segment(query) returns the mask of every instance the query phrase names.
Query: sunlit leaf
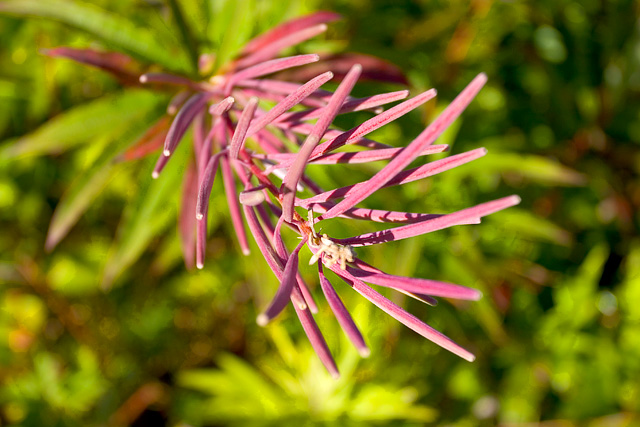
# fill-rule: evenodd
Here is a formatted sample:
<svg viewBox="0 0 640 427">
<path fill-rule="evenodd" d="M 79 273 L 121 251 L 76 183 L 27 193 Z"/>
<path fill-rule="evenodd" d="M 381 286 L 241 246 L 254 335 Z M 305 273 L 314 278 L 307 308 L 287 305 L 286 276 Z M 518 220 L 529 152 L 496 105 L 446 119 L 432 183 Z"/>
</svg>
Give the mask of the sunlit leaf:
<svg viewBox="0 0 640 427">
<path fill-rule="evenodd" d="M 102 285 L 104 289 L 109 289 L 123 272 L 134 263 L 147 247 L 153 238 L 160 234 L 176 217 L 176 194 L 173 189 L 179 187 L 186 162 L 186 156 L 189 151 L 186 143 L 182 144 L 173 155 L 171 160 L 157 179 L 152 180 L 149 173 L 140 190 L 140 195 L 135 202 L 128 206 L 128 210 L 119 227 L 118 235 L 111 252 L 108 257 L 103 274 Z M 149 181 L 148 187 L 144 188 Z"/>
<path fill-rule="evenodd" d="M 49 121 L 32 133 L 15 140 L 5 142 L 0 149 L 0 158 L 6 159 L 46 154 L 58 154 L 81 144 L 90 143 L 93 138 L 102 137 L 120 129 L 126 128 L 143 117 L 156 107 L 165 97 L 141 90 L 133 90 L 102 98 L 79 106 L 62 113 Z"/>
<path fill-rule="evenodd" d="M 188 63 L 182 52 L 171 47 L 159 44 L 153 34 L 144 28 L 137 27 L 129 20 L 111 13 L 92 4 L 62 0 L 9 0 L 0 3 L 0 13 L 7 13 L 16 15 L 40 17 L 55 20 L 88 32 L 103 40 L 107 43 L 143 60 L 161 65 L 167 69 L 180 72 L 188 71 Z"/>
</svg>

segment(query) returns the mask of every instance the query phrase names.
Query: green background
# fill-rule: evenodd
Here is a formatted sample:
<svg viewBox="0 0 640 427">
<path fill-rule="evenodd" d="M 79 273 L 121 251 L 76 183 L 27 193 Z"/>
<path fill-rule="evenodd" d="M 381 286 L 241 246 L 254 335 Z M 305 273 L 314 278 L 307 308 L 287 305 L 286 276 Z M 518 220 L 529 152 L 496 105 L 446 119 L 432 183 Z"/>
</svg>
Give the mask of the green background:
<svg viewBox="0 0 640 427">
<path fill-rule="evenodd" d="M 640 424 L 640 242 L 638 235 L 640 196 L 640 3 L 631 1 L 394 1 L 128 0 L 84 2 L 68 0 L 6 0 L 0 2 L 0 222 L 0 425 L 49 426 L 154 425 L 451 425 L 631 426 Z M 113 158 L 162 114 L 171 93 L 125 88 L 106 73 L 65 60 L 41 55 L 39 49 L 64 45 L 122 51 L 159 68 L 193 75 L 193 57 L 214 51 L 220 64 L 231 58 L 248 39 L 282 21 L 320 8 L 341 13 L 344 20 L 330 24 L 328 32 L 288 53 L 353 51 L 378 56 L 398 65 L 405 72 L 413 94 L 434 86 L 438 100 L 381 129 L 373 138 L 395 145 L 407 144 L 479 71 L 487 72 L 490 82 L 441 140 L 455 153 L 484 146 L 490 151 L 484 158 L 427 180 L 374 195 L 366 206 L 418 212 L 449 212 L 514 193 L 522 196 L 522 204 L 486 218 L 481 225 L 464 226 L 357 252 L 364 259 L 389 273 L 449 281 L 481 289 L 485 298 L 475 303 L 445 302 L 434 308 L 387 293 L 411 312 L 473 351 L 478 360 L 468 363 L 416 335 L 371 306 L 335 277 L 331 279 L 373 351 L 369 359 L 360 359 L 344 337 L 322 297 L 317 320 L 337 360 L 343 378 L 334 382 L 319 363 L 290 309 L 265 329 L 255 325 L 255 317 L 279 286 L 254 245 L 249 257 L 241 257 L 230 223 L 221 182 L 214 184 L 206 269 L 187 272 L 181 257 L 176 224 L 183 162 L 173 161 L 157 182 L 149 179 L 155 158 L 134 162 L 113 162 Z M 370 176 L 376 168 L 364 167 L 309 171 L 327 189 Z M 47 231 L 57 205 L 72 228 L 53 251 L 44 251 Z M 328 226 L 332 236 L 356 235 L 371 229 L 370 224 L 336 221 Z M 355 89 L 360 97 L 401 88 L 397 85 L 364 82 Z M 340 117 L 336 124 L 346 129 L 369 117 L 366 112 Z M 315 284 L 314 267 L 306 267 L 307 251 L 300 263 L 302 274 Z M 183 19 L 171 12 L 177 4 Z"/>
</svg>

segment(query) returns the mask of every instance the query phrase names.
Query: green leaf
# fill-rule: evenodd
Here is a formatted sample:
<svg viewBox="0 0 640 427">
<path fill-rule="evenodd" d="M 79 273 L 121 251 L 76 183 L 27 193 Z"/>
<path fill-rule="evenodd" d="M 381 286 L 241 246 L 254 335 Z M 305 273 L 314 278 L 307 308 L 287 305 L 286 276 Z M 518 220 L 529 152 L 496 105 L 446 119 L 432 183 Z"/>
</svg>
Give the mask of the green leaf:
<svg viewBox="0 0 640 427">
<path fill-rule="evenodd" d="M 152 110 L 165 98 L 147 91 L 133 90 L 110 96 L 106 96 L 94 101 L 71 109 L 50 120 L 32 133 L 15 140 L 5 142 L 0 151 L 0 159 L 11 159 L 46 154 L 60 153 L 82 144 L 90 142 L 93 138 L 102 137 L 138 121 Z"/>
<path fill-rule="evenodd" d="M 106 263 L 101 286 L 105 289 L 109 289 L 125 270 L 137 260 L 147 247 L 153 238 L 169 225 L 176 217 L 176 189 L 180 188 L 180 184 L 184 167 L 186 163 L 186 155 L 189 151 L 186 146 L 188 141 L 183 141 L 164 169 L 159 178 L 152 180 L 149 173 L 143 182 L 151 182 L 146 189 L 140 189 L 138 200 L 127 208 L 128 212 L 120 223 L 118 236 Z"/>
<path fill-rule="evenodd" d="M 47 251 L 51 251 L 66 235 L 71 228 L 89 207 L 98 195 L 106 186 L 122 164 L 115 162 L 115 158 L 120 154 L 122 148 L 137 140 L 140 132 L 151 123 L 148 116 L 133 125 L 134 129 L 127 130 L 124 135 L 119 134 L 115 137 L 113 142 L 107 145 L 103 152 L 90 168 L 79 176 L 65 193 L 57 206 L 52 218 L 48 232 L 45 247 Z M 157 113 L 153 112 L 152 116 L 157 120 Z"/>
<path fill-rule="evenodd" d="M 518 175 L 536 182 L 547 184 L 574 186 L 580 186 L 586 184 L 586 177 L 554 160 L 546 158 L 542 156 L 505 153 L 499 153 L 490 151 L 488 155 L 464 167 L 468 171 L 478 169 L 485 173 L 497 172 L 504 173 L 510 173 Z"/>
<path fill-rule="evenodd" d="M 506 229 L 505 235 L 512 235 L 516 232 L 523 237 L 527 237 L 542 241 L 547 241 L 561 245 L 568 246 L 572 243 L 572 237 L 570 233 L 552 222 L 523 209 L 512 208 L 487 218 L 487 221 L 495 222 L 500 227 Z"/>
<path fill-rule="evenodd" d="M 216 58 L 216 70 L 226 64 L 238 51 L 250 37 L 252 33 L 254 22 L 254 16 L 256 8 L 255 0 L 229 0 L 217 1 L 210 0 L 210 6 L 213 18 L 208 29 L 209 38 L 214 42 L 217 47 Z"/>
<path fill-rule="evenodd" d="M 109 44 L 145 61 L 158 64 L 169 70 L 177 72 L 189 72 L 189 63 L 184 53 L 170 46 L 165 46 L 159 43 L 151 32 L 143 28 L 138 28 L 125 18 L 118 16 L 89 3 L 77 2 L 62 0 L 11 0 L 0 3 L 0 13 L 5 13 L 23 16 L 32 16 L 55 20 L 74 27 L 92 34 Z"/>
</svg>

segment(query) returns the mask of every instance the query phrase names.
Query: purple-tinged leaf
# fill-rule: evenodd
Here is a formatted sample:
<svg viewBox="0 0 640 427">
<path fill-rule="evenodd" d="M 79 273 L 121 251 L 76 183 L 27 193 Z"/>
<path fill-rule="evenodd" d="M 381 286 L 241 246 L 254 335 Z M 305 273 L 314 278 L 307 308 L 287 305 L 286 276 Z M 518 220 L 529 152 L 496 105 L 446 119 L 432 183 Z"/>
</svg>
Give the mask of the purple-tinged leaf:
<svg viewBox="0 0 640 427">
<path fill-rule="evenodd" d="M 404 99 L 409 95 L 409 90 L 403 90 L 394 92 L 386 93 L 363 98 L 354 98 L 350 99 L 343 104 L 338 113 L 342 114 L 350 112 L 361 111 L 379 107 L 386 104 Z M 298 122 L 304 120 L 316 119 L 321 116 L 325 107 L 318 108 L 284 114 L 277 121 L 283 121 Z"/>
<path fill-rule="evenodd" d="M 243 48 L 242 53 L 247 54 L 257 52 L 285 37 L 291 34 L 320 24 L 324 24 L 330 22 L 340 19 L 340 15 L 333 12 L 324 11 L 320 11 L 302 17 L 287 21 L 260 35 L 249 41 Z"/>
<path fill-rule="evenodd" d="M 165 73 L 146 73 L 139 76 L 139 83 L 144 84 L 171 85 L 169 86 L 182 86 L 198 92 L 208 92 L 208 93 L 220 95 L 221 93 L 220 89 L 206 83 L 196 82 L 188 78 L 182 76 Z"/>
<path fill-rule="evenodd" d="M 287 260 L 282 276 L 281 283 L 273 299 L 267 309 L 257 317 L 257 324 L 261 326 L 265 326 L 275 317 L 282 312 L 289 302 L 291 293 L 297 278 L 296 278 L 298 270 L 298 255 L 301 248 L 305 246 L 307 240 L 305 239 L 299 243 Z"/>
<path fill-rule="evenodd" d="M 169 158 L 161 154 L 158 159 L 155 165 L 151 175 L 153 179 L 157 179 L 160 175 L 160 174 L 168 162 Z"/>
<path fill-rule="evenodd" d="M 309 310 L 302 310 L 294 305 L 297 314 L 304 330 L 314 350 L 327 370 L 334 379 L 338 379 L 340 376 L 338 369 L 326 342 Z"/>
<path fill-rule="evenodd" d="M 235 61 L 234 65 L 236 69 L 240 69 L 248 67 L 260 62 L 273 58 L 283 50 L 289 47 L 294 46 L 325 32 L 327 28 L 326 24 L 320 24 L 305 28 L 300 30 L 286 34 L 282 37 L 272 41 L 250 55 Z"/>
<path fill-rule="evenodd" d="M 340 269 L 339 266 L 334 265 L 330 268 L 339 276 L 355 289 L 359 293 L 379 308 L 403 324 L 436 344 L 470 362 L 475 360 L 475 356 L 471 353 L 440 332 L 434 329 L 411 314 L 407 312 L 368 286 L 363 282 L 346 271 Z"/>
<path fill-rule="evenodd" d="M 178 221 L 181 246 L 186 268 L 191 270 L 195 267 L 196 237 L 196 221 L 195 214 L 198 195 L 198 177 L 197 170 L 192 160 L 187 167 L 183 178 L 181 208 L 179 214 Z"/>
<path fill-rule="evenodd" d="M 284 149 L 283 143 L 275 136 L 269 131 L 264 129 L 256 134 L 254 136 L 258 144 L 265 152 L 269 153 L 273 153 L 278 152 Z"/>
<path fill-rule="evenodd" d="M 221 155 L 217 153 L 210 158 L 204 171 L 200 177 L 200 181 L 195 209 L 196 229 L 196 266 L 199 270 L 203 268 L 206 248 L 207 232 L 207 220 L 210 194 L 212 189 L 213 183 Z"/>
<path fill-rule="evenodd" d="M 262 93 L 267 93 L 283 95 L 288 95 L 299 89 L 302 85 L 297 83 L 293 83 L 269 79 L 249 79 L 237 82 L 236 86 L 243 88 L 243 90 L 252 89 L 256 90 Z M 334 93 L 332 92 L 320 89 L 317 89 L 310 94 L 303 104 L 316 108 L 323 108 Z"/>
<path fill-rule="evenodd" d="M 401 172 L 386 183 L 383 187 L 405 184 L 411 182 L 441 173 L 484 156 L 487 151 L 483 148 L 479 148 L 470 151 L 435 161 L 416 168 Z M 369 182 L 368 180 L 360 183 L 331 190 L 303 200 L 299 200 L 298 205 L 306 208 L 313 204 L 319 204 L 337 198 L 343 197 L 347 200 L 364 191 Z M 326 219 L 326 212 L 321 218 Z"/>
<path fill-rule="evenodd" d="M 281 115 L 299 103 L 317 89 L 332 78 L 333 74 L 331 72 L 327 72 L 313 79 L 301 86 L 276 105 L 264 115 L 254 121 L 247 133 L 250 136 L 262 129 Z"/>
<path fill-rule="evenodd" d="M 92 49 L 79 49 L 67 47 L 59 47 L 50 49 L 41 49 L 41 53 L 51 57 L 63 57 L 110 72 L 124 84 L 135 86 L 139 85 L 138 75 L 142 66 L 132 58 L 124 54 L 117 52 L 103 52 Z"/>
<path fill-rule="evenodd" d="M 167 106 L 167 114 L 171 116 L 175 116 L 175 115 L 180 109 L 187 100 L 189 98 L 193 95 L 193 92 L 189 90 L 182 90 L 174 95 Z"/>
<path fill-rule="evenodd" d="M 356 164 L 391 159 L 400 152 L 403 148 L 385 148 L 381 149 L 375 149 L 367 151 L 354 152 L 332 153 L 320 156 L 310 161 L 309 164 L 334 164 L 343 163 Z M 290 162 L 296 155 L 296 153 L 275 153 L 271 154 L 253 154 L 252 157 L 257 159 L 281 162 Z M 426 155 L 444 152 L 448 150 L 449 145 L 434 145 L 426 148 L 420 155 Z"/>
<path fill-rule="evenodd" d="M 266 196 L 264 192 L 266 186 L 262 185 L 257 187 L 242 191 L 239 195 L 239 200 L 241 204 L 249 206 L 256 206 L 262 203 L 266 200 Z"/>
<path fill-rule="evenodd" d="M 209 109 L 209 113 L 214 116 L 220 116 L 229 110 L 233 105 L 235 101 L 234 97 L 228 96 L 221 101 L 215 104 L 211 105 Z"/>
<path fill-rule="evenodd" d="M 401 69 L 390 63 L 374 56 L 359 54 L 347 54 L 323 55 L 319 63 L 299 70 L 291 70 L 278 73 L 277 78 L 282 80 L 291 81 L 305 81 L 312 76 L 328 70 L 333 71 L 337 79 L 342 79 L 354 64 L 360 64 L 363 68 L 361 80 L 366 80 L 379 81 L 402 84 L 406 86 L 408 83 Z"/>
<path fill-rule="evenodd" d="M 483 296 L 480 291 L 462 286 L 433 280 L 398 276 L 382 273 L 366 271 L 350 267 L 347 267 L 347 271 L 354 276 L 366 282 L 394 289 L 400 289 L 408 292 L 426 295 L 467 300 L 478 300 Z"/>
<path fill-rule="evenodd" d="M 168 157 L 173 152 L 197 114 L 200 113 L 206 104 L 210 96 L 209 94 L 199 93 L 189 98 L 189 99 L 178 113 L 172 123 L 164 143 L 163 156 Z"/>
<path fill-rule="evenodd" d="M 516 205 L 520 202 L 520 197 L 513 195 L 485 203 L 436 218 L 413 224 L 406 225 L 387 230 L 364 234 L 346 239 L 334 239 L 342 245 L 360 246 L 365 246 L 409 238 L 461 224 L 461 222 L 475 220 L 507 208 Z"/>
<path fill-rule="evenodd" d="M 206 119 L 205 114 L 206 113 L 203 109 L 199 114 L 197 114 L 194 120 L 193 138 L 193 145 L 195 153 L 200 153 L 204 145 L 205 139 L 205 135 L 208 134 L 206 127 L 207 127 Z"/>
<path fill-rule="evenodd" d="M 474 79 L 434 121 L 396 157 L 386 166 L 363 185 L 349 197 L 344 199 L 327 212 L 322 215 L 322 219 L 328 219 L 339 215 L 346 210 L 353 207 L 382 187 L 415 159 L 418 154 L 427 146 L 432 144 L 451 123 L 462 113 L 487 81 L 487 76 L 482 72 Z"/>
<path fill-rule="evenodd" d="M 200 179 L 199 188 L 197 198 L 197 203 L 195 211 L 195 218 L 198 220 L 203 220 L 206 218 L 206 214 L 208 210 L 210 194 L 211 194 L 213 184 L 221 155 L 218 153 L 209 158 L 204 171 Z"/>
<path fill-rule="evenodd" d="M 323 272 L 322 263 L 318 263 L 320 285 L 330 307 L 344 332 L 356 348 L 361 356 L 367 358 L 370 354 L 370 350 L 366 344 L 362 335 L 351 316 L 331 284 Z"/>
<path fill-rule="evenodd" d="M 305 55 L 301 55 L 276 59 L 267 61 L 261 63 L 237 72 L 229 77 L 225 86 L 225 93 L 229 94 L 232 88 L 237 82 L 269 74 L 289 68 L 305 65 L 319 60 L 319 56 L 315 54 L 309 54 Z"/>
<path fill-rule="evenodd" d="M 258 104 L 259 98 L 251 97 L 245 106 L 239 119 L 229 146 L 229 153 L 230 159 L 238 159 L 239 152 L 242 148 L 246 138 L 250 123 L 254 116 Z"/>
<path fill-rule="evenodd" d="M 324 153 L 334 150 L 339 147 L 374 131 L 404 115 L 425 103 L 435 97 L 437 93 L 434 89 L 430 89 L 383 112 L 369 119 L 361 124 L 318 146 L 311 156 L 314 158 Z"/>
<path fill-rule="evenodd" d="M 361 137 L 349 138 L 348 141 L 344 142 L 344 145 L 355 145 L 373 149 L 384 148 L 394 148 L 393 146 L 376 141 Z M 297 123 L 289 125 L 285 123 L 280 123 L 276 122 L 274 125 L 284 130 L 289 129 L 292 131 L 308 135 L 313 126 L 308 123 Z M 328 129 L 324 136 L 327 141 L 331 141 L 342 136 L 346 132 L 336 129 Z M 319 153 L 318 156 L 323 154 Z M 313 157 L 315 157 L 314 153 Z"/>
<path fill-rule="evenodd" d="M 318 313 L 318 308 L 313 297 L 308 288 L 301 275 L 297 271 L 296 275 L 297 283 L 291 296 L 293 302 L 297 303 L 298 300 L 304 304 L 298 304 L 301 307 L 308 307 L 312 313 Z M 280 215 L 273 234 L 273 244 L 277 253 L 281 260 L 288 260 L 289 255 L 280 233 L 282 225 L 284 224 L 283 217 Z"/>
<path fill-rule="evenodd" d="M 252 235 L 258 246 L 260 251 L 278 280 L 282 281 L 283 269 L 282 263 L 285 258 L 280 257 L 274 250 L 261 225 L 260 224 L 253 208 L 248 206 L 243 206 L 244 213 Z M 307 308 L 305 300 L 296 281 L 291 294 L 291 300 L 295 308 L 303 310 Z"/>
<path fill-rule="evenodd" d="M 139 140 L 118 157 L 118 159 L 126 161 L 142 158 L 160 149 L 168 131 L 169 125 L 169 117 L 164 116 L 145 132 Z"/>
<path fill-rule="evenodd" d="M 312 314 L 317 314 L 319 310 L 316 303 L 314 298 L 310 291 L 308 286 L 298 271 L 297 278 L 297 282 L 300 290 L 305 302 Z"/>
<path fill-rule="evenodd" d="M 284 178 L 281 190 L 282 198 L 283 216 L 287 222 L 291 222 L 293 217 L 295 196 L 299 180 L 303 173 L 308 160 L 312 153 L 335 118 L 346 97 L 349 95 L 359 76 L 361 71 L 361 66 L 355 65 L 336 90 L 324 111 L 314 126 L 313 130 L 306 139 L 299 151 L 295 159 Z"/>
<path fill-rule="evenodd" d="M 438 301 L 434 298 L 428 295 L 418 293 L 410 292 L 401 289 L 395 288 L 393 289 L 395 290 L 421 302 L 422 302 L 434 307 L 438 305 Z M 386 274 L 381 270 L 366 263 L 360 259 L 356 258 L 352 264 L 361 270 L 372 273 L 379 274 Z"/>
<path fill-rule="evenodd" d="M 249 247 L 248 243 L 240 206 L 236 192 L 236 187 L 229 159 L 225 156 L 221 156 L 221 169 L 228 206 L 231 218 L 242 253 L 245 255 L 249 255 Z"/>
<path fill-rule="evenodd" d="M 411 224 L 425 221 L 443 216 L 445 214 L 412 213 L 406 212 L 392 211 L 363 208 L 353 208 L 344 212 L 340 217 L 384 223 Z M 315 213 L 324 213 L 335 204 L 330 202 L 326 202 L 321 204 L 313 204 L 312 207 Z M 476 224 L 480 223 L 479 219 L 475 219 L 459 224 L 461 225 Z"/>
</svg>

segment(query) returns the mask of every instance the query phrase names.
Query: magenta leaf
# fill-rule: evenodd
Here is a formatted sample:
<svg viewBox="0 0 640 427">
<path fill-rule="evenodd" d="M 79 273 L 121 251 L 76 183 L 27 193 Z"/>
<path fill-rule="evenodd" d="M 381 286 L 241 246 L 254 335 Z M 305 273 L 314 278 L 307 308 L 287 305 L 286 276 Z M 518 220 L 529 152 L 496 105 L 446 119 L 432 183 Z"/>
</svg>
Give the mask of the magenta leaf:
<svg viewBox="0 0 640 427">
<path fill-rule="evenodd" d="M 385 187 L 404 184 L 428 177 L 451 169 L 479 158 L 485 155 L 487 151 L 483 147 L 435 161 L 416 168 L 401 172 L 383 185 Z M 355 195 L 363 193 L 368 185 L 369 181 L 365 181 L 360 183 L 325 192 L 309 198 L 299 201 L 299 206 L 308 207 L 314 204 L 325 202 L 337 198 L 343 197 L 347 200 L 351 200 Z M 327 213 L 324 213 L 321 218 L 326 219 Z"/>
<path fill-rule="evenodd" d="M 330 307 L 343 330 L 349 339 L 354 345 L 362 357 L 368 357 L 370 354 L 370 350 L 366 344 L 362 335 L 342 301 L 329 281 L 323 273 L 322 263 L 318 263 L 320 285 Z"/>
<path fill-rule="evenodd" d="M 472 221 L 507 208 L 516 205 L 520 202 L 520 197 L 513 195 L 465 209 L 449 214 L 417 223 L 402 226 L 387 230 L 364 234 L 346 239 L 335 239 L 341 244 L 355 246 L 365 246 L 403 239 L 420 235 L 439 230 L 463 223 L 463 222 Z"/>
<path fill-rule="evenodd" d="M 251 120 L 252 120 L 256 110 L 259 98 L 251 97 L 243 110 L 232 137 L 229 148 L 229 155 L 231 159 L 237 159 L 240 151 L 244 143 Z"/>
<path fill-rule="evenodd" d="M 470 352 L 459 345 L 452 340 L 404 310 L 368 286 L 362 281 L 334 265 L 331 269 L 348 283 L 359 293 L 379 308 L 403 324 L 436 344 L 470 362 L 475 360 L 475 356 Z"/>
<path fill-rule="evenodd" d="M 265 326 L 283 310 L 288 304 L 293 287 L 297 280 L 298 262 L 298 256 L 300 249 L 306 245 L 306 239 L 305 239 L 299 243 L 287 260 L 282 276 L 281 283 L 273 299 L 268 307 L 263 313 L 258 316 L 257 321 L 258 325 Z"/>
<path fill-rule="evenodd" d="M 278 40 L 286 37 L 290 34 L 321 24 L 328 23 L 340 19 L 340 15 L 333 12 L 324 11 L 320 11 L 302 17 L 287 21 L 256 37 L 246 44 L 242 51 L 243 55 L 257 52 L 269 45 L 274 43 Z"/>
<path fill-rule="evenodd" d="M 247 133 L 250 136 L 257 132 L 273 121 L 281 115 L 299 103 L 317 89 L 332 78 L 333 74 L 330 71 L 316 77 L 298 88 L 281 101 L 265 114 L 254 121 Z"/>
<path fill-rule="evenodd" d="M 395 158 L 379 172 L 370 179 L 349 197 L 344 199 L 331 209 L 321 216 L 325 219 L 332 218 L 351 208 L 382 187 L 416 158 L 419 153 L 427 146 L 432 144 L 435 140 L 464 110 L 483 86 L 487 79 L 485 74 L 481 73 L 465 88 L 431 125 L 430 125 Z"/>
<path fill-rule="evenodd" d="M 308 160 L 329 126 L 333 121 L 345 99 L 349 95 L 359 76 L 361 69 L 358 65 L 354 65 L 352 69 L 337 89 L 323 113 L 314 126 L 313 130 L 306 139 L 298 154 L 284 178 L 281 190 L 283 197 L 282 201 L 283 213 L 286 221 L 291 222 L 293 213 L 293 209 L 298 182 L 303 173 Z"/>
</svg>

